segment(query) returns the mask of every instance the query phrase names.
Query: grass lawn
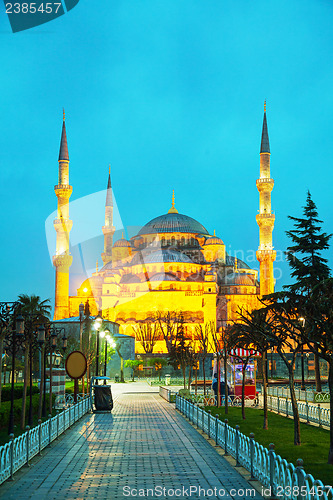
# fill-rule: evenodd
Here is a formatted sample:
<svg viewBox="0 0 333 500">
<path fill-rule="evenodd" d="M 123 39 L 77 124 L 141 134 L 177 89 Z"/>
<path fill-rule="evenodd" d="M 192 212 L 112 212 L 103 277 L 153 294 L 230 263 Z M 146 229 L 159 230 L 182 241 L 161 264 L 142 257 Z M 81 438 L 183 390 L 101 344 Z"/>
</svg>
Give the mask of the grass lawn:
<svg viewBox="0 0 333 500">
<path fill-rule="evenodd" d="M 211 410 L 213 415 L 219 414 L 223 421 L 228 418 L 230 427 L 240 426 L 240 431 L 247 436 L 253 431 L 256 441 L 268 448 L 270 443 L 274 443 L 276 453 L 295 465 L 298 458 L 303 459 L 305 472 L 312 474 L 314 478 L 322 480 L 325 485 L 333 485 L 333 465 L 328 465 L 327 460 L 329 448 L 329 431 L 305 424 L 301 424 L 301 446 L 294 446 L 293 427 L 293 420 L 276 414 L 271 412 L 268 413 L 268 430 L 263 430 L 263 410 L 250 408 L 246 408 L 246 420 L 242 420 L 241 413 L 241 408 L 237 408 L 233 407 L 229 408 L 229 413 L 225 416 L 224 407 L 218 409 L 213 407 L 206 407 L 205 410 Z"/>
</svg>

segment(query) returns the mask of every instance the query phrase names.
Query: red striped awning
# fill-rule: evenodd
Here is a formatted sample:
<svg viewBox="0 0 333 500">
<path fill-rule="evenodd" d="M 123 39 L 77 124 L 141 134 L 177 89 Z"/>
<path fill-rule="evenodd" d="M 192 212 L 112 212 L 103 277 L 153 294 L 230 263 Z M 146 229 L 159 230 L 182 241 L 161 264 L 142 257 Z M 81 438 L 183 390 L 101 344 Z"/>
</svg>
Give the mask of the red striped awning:
<svg viewBox="0 0 333 500">
<path fill-rule="evenodd" d="M 256 357 L 260 356 L 260 355 L 259 351 L 240 348 L 230 349 L 229 354 L 231 356 L 236 356 L 241 358 L 251 356 Z"/>
</svg>

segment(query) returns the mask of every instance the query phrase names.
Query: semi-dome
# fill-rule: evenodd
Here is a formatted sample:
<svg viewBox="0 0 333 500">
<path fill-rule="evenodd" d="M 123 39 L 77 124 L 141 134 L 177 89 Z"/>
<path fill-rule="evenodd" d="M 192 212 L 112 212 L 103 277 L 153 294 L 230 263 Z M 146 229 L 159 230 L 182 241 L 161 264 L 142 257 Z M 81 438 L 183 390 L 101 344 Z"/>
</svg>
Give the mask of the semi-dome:
<svg viewBox="0 0 333 500">
<path fill-rule="evenodd" d="M 135 265 L 155 263 L 173 262 L 180 263 L 193 263 L 193 261 L 184 253 L 169 249 L 160 249 L 153 252 L 149 252 L 141 251 L 137 252 L 133 258 L 130 264 L 131 266 Z"/>
<path fill-rule="evenodd" d="M 204 235 L 210 235 L 204 226 L 194 219 L 188 216 L 182 214 L 176 213 L 168 213 L 153 219 L 141 228 L 138 235 L 142 235 L 160 233 L 188 233 Z"/>
<path fill-rule="evenodd" d="M 131 243 L 127 240 L 123 238 L 121 238 L 114 243 L 113 247 L 126 247 L 130 248 L 131 247 Z"/>
</svg>

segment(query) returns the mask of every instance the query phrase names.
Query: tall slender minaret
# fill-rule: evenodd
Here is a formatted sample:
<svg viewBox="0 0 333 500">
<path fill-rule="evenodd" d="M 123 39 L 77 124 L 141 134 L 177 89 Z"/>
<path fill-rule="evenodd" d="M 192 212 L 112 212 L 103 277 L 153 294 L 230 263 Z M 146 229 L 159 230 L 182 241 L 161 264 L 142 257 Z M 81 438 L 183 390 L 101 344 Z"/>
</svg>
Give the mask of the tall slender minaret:
<svg viewBox="0 0 333 500">
<path fill-rule="evenodd" d="M 274 226 L 275 216 L 271 210 L 271 192 L 274 186 L 274 181 L 270 176 L 270 150 L 268 133 L 266 115 L 266 100 L 264 106 L 264 113 L 260 154 L 260 177 L 256 182 L 257 188 L 259 192 L 259 214 L 257 214 L 256 219 L 259 229 L 259 247 L 256 253 L 257 259 L 260 263 L 260 295 L 263 296 L 274 292 L 274 286 L 273 263 L 276 257 L 276 251 L 273 250 L 272 237 L 272 233 Z"/>
<path fill-rule="evenodd" d="M 65 112 L 63 112 L 63 122 L 61 139 L 59 157 L 59 171 L 58 184 L 54 188 L 58 200 L 57 217 L 54 221 L 54 227 L 56 231 L 56 253 L 53 257 L 53 263 L 56 269 L 55 290 L 55 301 L 54 320 L 61 319 L 69 317 L 69 268 L 72 263 L 72 257 L 69 251 L 69 234 L 72 227 L 72 222 L 69 218 L 69 199 L 72 193 L 72 186 L 69 185 L 69 160 L 65 121 Z"/>
<path fill-rule="evenodd" d="M 115 231 L 115 227 L 113 225 L 113 203 L 111 182 L 110 171 L 110 165 L 109 167 L 109 175 L 108 179 L 106 200 L 105 209 L 105 224 L 102 228 L 104 236 L 104 252 L 101 254 L 104 265 L 112 260 L 113 235 Z"/>
</svg>

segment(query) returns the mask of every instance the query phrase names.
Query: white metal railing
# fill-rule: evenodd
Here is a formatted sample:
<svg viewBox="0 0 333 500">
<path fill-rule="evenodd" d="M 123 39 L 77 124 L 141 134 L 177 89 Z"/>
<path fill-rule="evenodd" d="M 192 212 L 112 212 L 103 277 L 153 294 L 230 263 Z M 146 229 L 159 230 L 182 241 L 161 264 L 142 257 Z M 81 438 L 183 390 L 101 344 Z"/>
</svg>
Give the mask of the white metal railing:
<svg viewBox="0 0 333 500">
<path fill-rule="evenodd" d="M 236 460 L 236 466 L 241 465 L 251 473 L 251 480 L 255 479 L 261 482 L 263 486 L 270 488 L 272 498 L 278 496 L 287 500 L 331 500 L 333 488 L 324 484 L 319 480 L 315 480 L 311 474 L 306 474 L 303 468 L 303 461 L 298 459 L 296 467 L 275 453 L 273 444 L 267 449 L 254 440 L 254 435 L 246 436 L 239 431 L 239 425 L 235 428 L 228 426 L 228 420 L 221 421 L 218 416 L 212 416 L 210 411 L 206 411 L 190 401 L 178 395 L 176 395 L 176 408 L 188 418 L 193 423 L 200 428 L 220 446 L 224 449 L 226 455 L 231 454 Z"/>
<path fill-rule="evenodd" d="M 175 398 L 176 392 L 166 388 L 162 386 L 160 386 L 159 389 L 159 395 L 164 399 L 169 402 L 175 402 Z"/>
<path fill-rule="evenodd" d="M 298 409 L 300 418 L 301 418 L 307 421 L 307 423 L 315 423 L 321 426 L 330 426 L 330 409 L 321 407 L 320 402 L 316 405 L 307 402 L 297 401 Z M 287 398 L 281 397 L 268 396 L 268 408 L 280 414 L 283 414 L 287 416 L 293 416 L 293 412 L 291 400 Z"/>
<path fill-rule="evenodd" d="M 295 388 L 296 399 L 303 401 L 311 402 L 316 403 L 325 403 L 330 401 L 330 392 L 321 392 L 319 393 L 313 390 L 302 390 L 299 388 Z M 289 387 L 275 386 L 277 387 L 268 387 L 267 393 L 270 396 L 290 398 L 290 391 Z"/>
<path fill-rule="evenodd" d="M 59 413 L 54 417 L 49 416 L 49 419 L 38 425 L 32 429 L 27 428 L 26 432 L 16 438 L 11 434 L 10 441 L 4 445 L 0 447 L 0 485 L 6 480 L 13 477 L 13 474 L 24 465 L 28 465 L 30 460 L 38 454 L 61 434 L 90 410 L 90 399 L 88 396 Z"/>
</svg>

